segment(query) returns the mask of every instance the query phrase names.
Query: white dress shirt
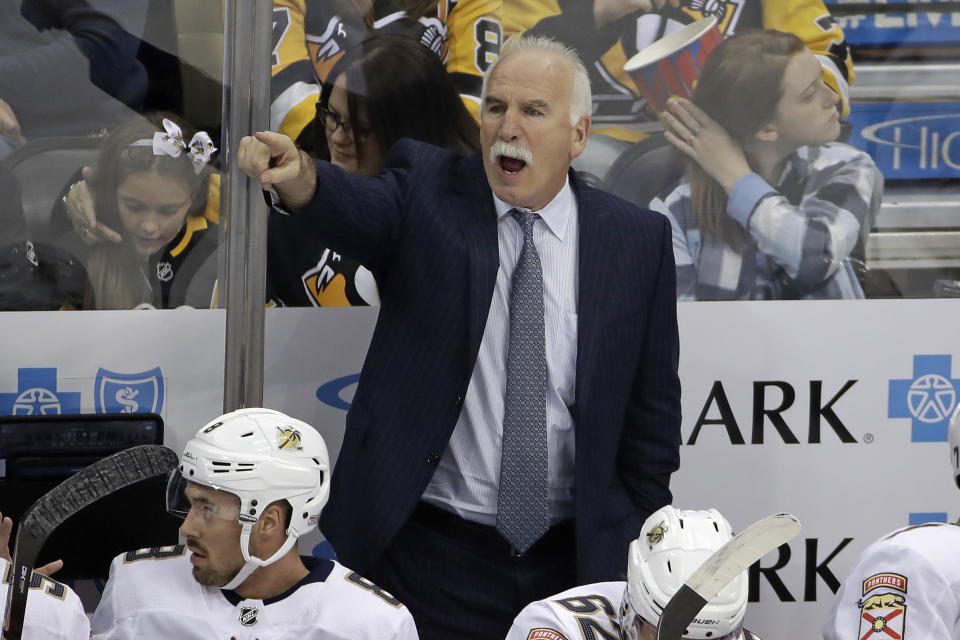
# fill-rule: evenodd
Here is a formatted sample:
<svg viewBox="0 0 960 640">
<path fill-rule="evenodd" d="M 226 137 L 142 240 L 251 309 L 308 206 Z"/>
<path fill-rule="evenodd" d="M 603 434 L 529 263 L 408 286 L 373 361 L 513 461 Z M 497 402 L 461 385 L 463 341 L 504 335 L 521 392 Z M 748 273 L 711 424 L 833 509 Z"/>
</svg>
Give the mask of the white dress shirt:
<svg viewBox="0 0 960 640">
<path fill-rule="evenodd" d="M 509 306 L 512 276 L 523 245 L 523 230 L 509 212 L 513 207 L 494 196 L 498 227 L 499 267 L 494 291 L 478 354 L 458 421 L 436 471 L 423 495 L 423 500 L 472 521 L 494 526 L 496 521 L 503 427 L 507 353 L 509 338 Z M 547 375 L 546 410 L 548 465 L 551 524 L 574 516 L 574 424 L 569 409 L 575 400 L 575 372 L 577 356 L 578 227 L 577 205 L 568 181 L 552 201 L 536 213 L 540 215 L 533 228 L 534 242 L 542 262 Z"/>
</svg>

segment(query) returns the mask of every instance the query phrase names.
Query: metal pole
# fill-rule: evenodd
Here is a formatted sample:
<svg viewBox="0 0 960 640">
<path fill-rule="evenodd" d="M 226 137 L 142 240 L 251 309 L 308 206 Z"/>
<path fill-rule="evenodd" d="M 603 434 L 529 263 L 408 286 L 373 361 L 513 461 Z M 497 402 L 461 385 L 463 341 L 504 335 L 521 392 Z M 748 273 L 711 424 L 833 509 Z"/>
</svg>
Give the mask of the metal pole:
<svg viewBox="0 0 960 640">
<path fill-rule="evenodd" d="M 267 209 L 258 183 L 247 178 L 236 166 L 236 154 L 241 137 L 269 127 L 269 106 L 270 58 L 272 43 L 272 0 L 226 0 L 223 120 L 226 124 L 223 135 L 225 184 L 221 190 L 221 246 L 226 255 L 221 257 L 222 274 L 225 278 L 222 303 L 226 308 L 224 391 L 223 411 L 263 404 L 264 319 Z"/>
</svg>

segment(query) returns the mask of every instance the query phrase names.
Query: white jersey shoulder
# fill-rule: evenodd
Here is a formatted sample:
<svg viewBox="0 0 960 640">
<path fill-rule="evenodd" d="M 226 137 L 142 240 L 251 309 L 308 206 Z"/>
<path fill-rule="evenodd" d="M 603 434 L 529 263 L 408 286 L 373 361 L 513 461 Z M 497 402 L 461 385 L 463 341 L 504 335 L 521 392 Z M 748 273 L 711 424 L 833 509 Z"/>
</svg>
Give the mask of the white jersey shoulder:
<svg viewBox="0 0 960 640">
<path fill-rule="evenodd" d="M 265 600 L 242 599 L 234 593 L 197 583 L 192 576 L 192 566 L 185 548 L 178 546 L 149 549 L 120 555 L 112 563 L 108 582 L 92 622 L 92 638 L 106 640 L 135 637 L 173 637 L 185 640 L 204 640 L 215 637 L 233 637 L 239 640 L 347 640 L 417 640 L 417 632 L 409 611 L 390 594 L 334 561 L 305 558 L 311 574 L 296 587 L 278 597 Z"/>
<path fill-rule="evenodd" d="M 68 587 L 46 576 L 33 573 L 27 600 L 22 638 L 26 640 L 87 640 L 89 636 L 89 622 L 79 597 Z M 6 603 L 12 581 L 12 568 L 6 560 L 0 558 L 0 575 L 4 576 L 0 589 L 0 603 Z"/>
<path fill-rule="evenodd" d="M 527 605 L 515 619 L 505 640 L 581 640 L 585 638 L 594 638 L 598 640 L 617 640 L 621 639 L 618 611 L 626 585 L 623 581 L 590 584 L 573 588 Z"/>
<path fill-rule="evenodd" d="M 960 638 L 960 525 L 932 523 L 899 529 L 871 544 L 859 558 L 836 594 L 831 613 L 823 629 L 824 640 L 836 640 L 869 638 L 901 638 L 905 640 L 943 640 Z"/>
</svg>

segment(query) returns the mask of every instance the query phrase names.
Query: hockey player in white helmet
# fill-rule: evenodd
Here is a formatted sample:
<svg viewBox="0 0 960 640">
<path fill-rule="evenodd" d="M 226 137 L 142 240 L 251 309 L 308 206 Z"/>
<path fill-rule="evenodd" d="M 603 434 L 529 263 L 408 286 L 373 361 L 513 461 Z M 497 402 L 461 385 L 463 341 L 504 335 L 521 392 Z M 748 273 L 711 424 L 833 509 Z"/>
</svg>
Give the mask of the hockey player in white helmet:
<svg viewBox="0 0 960 640">
<path fill-rule="evenodd" d="M 235 640 L 417 639 L 417 632 L 409 611 L 391 595 L 335 561 L 298 555 L 297 538 L 315 527 L 329 493 L 330 465 L 324 440 L 311 426 L 276 411 L 258 408 L 237 410 L 219 417 L 202 427 L 184 448 L 178 469 L 171 475 L 167 492 L 167 510 L 185 519 L 179 530 L 187 544 L 132 551 L 116 557 L 111 565 L 110 576 L 92 622 L 92 638 L 108 640 L 137 637 L 190 639 L 231 638 Z"/>
<path fill-rule="evenodd" d="M 732 538 L 732 530 L 726 519 L 716 510 L 681 510 L 668 505 L 655 512 L 645 521 L 639 537 L 631 543 L 628 554 L 627 581 L 605 582 L 576 587 L 529 605 L 516 617 L 506 640 L 577 640 L 586 637 L 608 640 L 654 640 L 661 610 L 685 581 L 712 553 Z M 719 640 L 760 640 L 742 627 L 747 601 L 747 577 L 742 573 L 723 588 L 717 596 L 706 604 L 685 632 L 684 638 Z"/>
<path fill-rule="evenodd" d="M 871 544 L 858 559 L 836 593 L 830 614 L 822 629 L 824 640 L 893 640 L 956 640 L 960 635 L 960 522 L 954 523 L 929 523 L 901 528 L 891 532 Z M 949 456 L 955 485 L 960 489 L 960 404 L 950 420 L 948 431 Z"/>
</svg>

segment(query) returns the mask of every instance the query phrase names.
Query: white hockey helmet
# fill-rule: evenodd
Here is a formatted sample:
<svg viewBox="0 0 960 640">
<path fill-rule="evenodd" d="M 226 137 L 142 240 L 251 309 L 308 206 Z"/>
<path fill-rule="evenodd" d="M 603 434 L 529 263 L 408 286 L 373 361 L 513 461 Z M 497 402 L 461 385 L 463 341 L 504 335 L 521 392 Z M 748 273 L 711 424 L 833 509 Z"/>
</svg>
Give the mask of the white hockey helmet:
<svg viewBox="0 0 960 640">
<path fill-rule="evenodd" d="M 679 510 L 668 504 L 652 514 L 644 523 L 640 537 L 631 543 L 628 554 L 627 585 L 621 606 L 621 626 L 625 639 L 637 640 L 638 617 L 654 628 L 658 625 L 661 613 L 670 599 L 706 558 L 732 538 L 733 534 L 729 523 L 716 509 L 702 510 Z M 716 597 L 708 602 L 683 633 L 685 638 L 707 639 L 716 640 L 739 632 L 747 606 L 748 584 L 746 574 L 741 574 L 724 587 Z"/>
<path fill-rule="evenodd" d="M 167 493 L 167 510 L 184 519 L 191 508 L 183 492 L 188 483 L 195 483 L 237 495 L 240 501 L 241 549 L 248 566 L 226 588 L 235 588 L 258 566 L 264 566 L 276 561 L 291 549 L 299 536 L 314 528 L 329 495 L 330 481 L 329 457 L 323 437 L 310 425 L 274 410 L 262 408 L 248 408 L 227 413 L 204 425 L 184 447 L 179 466 L 170 476 Z M 249 540 L 253 525 L 270 503 L 285 499 L 292 508 L 286 543 L 266 561 L 250 555 Z"/>
<path fill-rule="evenodd" d="M 956 486 L 960 489 L 960 403 L 959 403 L 953 414 L 950 421 L 948 431 L 948 439 L 950 450 L 950 459 Z"/>
</svg>

